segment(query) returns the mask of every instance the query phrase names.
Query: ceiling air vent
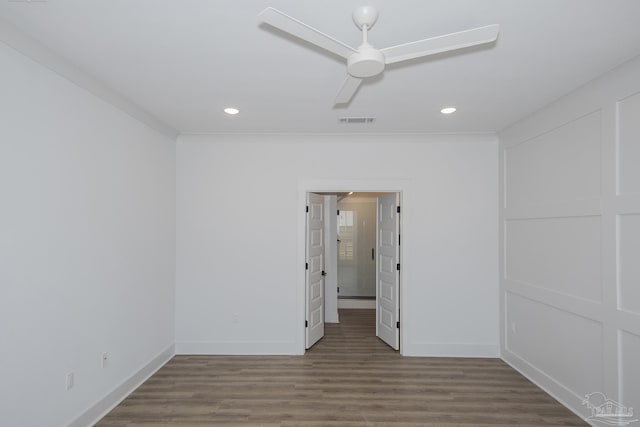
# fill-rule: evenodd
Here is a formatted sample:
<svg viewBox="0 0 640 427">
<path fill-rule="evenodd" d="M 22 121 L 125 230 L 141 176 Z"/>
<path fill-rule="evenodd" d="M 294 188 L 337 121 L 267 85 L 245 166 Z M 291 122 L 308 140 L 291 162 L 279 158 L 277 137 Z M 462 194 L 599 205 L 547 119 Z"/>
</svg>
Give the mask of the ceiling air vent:
<svg viewBox="0 0 640 427">
<path fill-rule="evenodd" d="M 338 119 L 339 123 L 344 124 L 372 124 L 376 121 L 374 117 L 342 117 Z"/>
</svg>

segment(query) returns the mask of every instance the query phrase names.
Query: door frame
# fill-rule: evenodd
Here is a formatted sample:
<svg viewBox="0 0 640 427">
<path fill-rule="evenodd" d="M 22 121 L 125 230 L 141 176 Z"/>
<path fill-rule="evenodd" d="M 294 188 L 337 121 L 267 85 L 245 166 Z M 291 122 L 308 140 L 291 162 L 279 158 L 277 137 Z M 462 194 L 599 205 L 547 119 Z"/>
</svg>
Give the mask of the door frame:
<svg viewBox="0 0 640 427">
<path fill-rule="evenodd" d="M 306 254 L 305 269 L 306 273 L 305 288 L 305 348 L 310 348 L 324 336 L 325 318 L 325 276 L 326 254 L 325 241 L 326 223 L 325 196 L 314 193 L 307 193 L 307 204 L 308 208 L 306 230 Z M 313 289 L 316 285 L 321 288 L 319 297 L 320 301 L 314 300 L 313 295 Z M 314 247 L 313 231 L 320 231 L 319 245 Z M 320 212 L 315 211 L 317 206 L 321 206 Z M 320 313 L 314 317 L 314 311 Z M 313 218 L 316 213 L 320 217 Z"/>
<path fill-rule="evenodd" d="M 357 192 L 394 192 L 399 194 L 399 199 L 404 212 L 406 211 L 405 202 L 403 197 L 409 180 L 399 180 L 302 180 L 298 182 L 298 205 L 297 260 L 298 269 L 296 275 L 298 286 L 296 286 L 297 320 L 297 337 L 296 342 L 297 354 L 303 355 L 305 351 L 305 297 L 305 288 L 306 272 L 304 268 L 306 260 L 306 221 L 307 217 L 305 209 L 307 201 L 307 193 L 346 192 L 352 191 Z M 407 334 L 408 326 L 406 321 L 408 317 L 404 302 L 406 293 L 403 286 L 403 278 L 406 274 L 401 274 L 398 286 L 400 290 L 400 324 L 402 325 L 400 333 L 400 352 L 402 356 Z M 410 230 L 405 229 L 402 213 L 399 219 L 402 234 L 406 235 Z M 401 247 L 399 262 L 404 268 L 403 259 L 406 253 L 405 249 Z"/>
</svg>

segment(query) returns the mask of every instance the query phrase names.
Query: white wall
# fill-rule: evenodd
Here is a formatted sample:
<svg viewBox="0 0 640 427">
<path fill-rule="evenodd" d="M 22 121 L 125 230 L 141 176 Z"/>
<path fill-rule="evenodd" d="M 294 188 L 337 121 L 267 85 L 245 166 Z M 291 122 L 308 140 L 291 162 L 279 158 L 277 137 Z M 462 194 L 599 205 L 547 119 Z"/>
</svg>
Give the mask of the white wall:
<svg viewBox="0 0 640 427">
<path fill-rule="evenodd" d="M 346 182 L 352 191 L 375 191 L 369 184 L 377 181 L 387 186 L 377 190 L 402 192 L 402 322 L 402 353 L 409 355 L 498 356 L 497 258 L 498 216 L 497 138 L 492 135 L 447 135 L 431 136 L 397 135 L 325 136 L 294 135 L 224 135 L 212 136 L 184 135 L 179 138 L 177 150 L 177 250 L 176 353 L 268 353 L 295 354 L 303 351 L 304 235 L 304 191 L 335 191 L 333 183 Z"/>
<path fill-rule="evenodd" d="M 174 142 L 0 42 L 0 130 L 0 342 L 0 426 L 43 426 L 86 425 L 172 354 L 175 253 L 175 149 Z M 75 387 L 65 391 L 66 373 L 75 372 Z M 109 352 L 107 367 L 101 370 L 101 352 Z"/>
<path fill-rule="evenodd" d="M 640 271 L 638 264 L 640 247 L 640 59 L 636 59 L 583 87 L 501 133 L 501 224 L 501 328 L 503 358 L 583 416 L 591 415 L 581 403 L 585 394 L 598 391 L 627 406 L 640 408 Z"/>
</svg>

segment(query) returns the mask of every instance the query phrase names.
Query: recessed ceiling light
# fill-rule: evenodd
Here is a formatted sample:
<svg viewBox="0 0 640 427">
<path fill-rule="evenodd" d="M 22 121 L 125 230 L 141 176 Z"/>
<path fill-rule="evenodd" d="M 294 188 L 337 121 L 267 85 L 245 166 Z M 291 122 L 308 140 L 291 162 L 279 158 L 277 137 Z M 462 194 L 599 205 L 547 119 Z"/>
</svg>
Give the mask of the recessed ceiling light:
<svg viewBox="0 0 640 427">
<path fill-rule="evenodd" d="M 236 108 L 228 107 L 224 109 L 224 111 L 225 113 L 231 115 L 235 115 L 239 113 L 239 110 Z"/>
<path fill-rule="evenodd" d="M 456 108 L 454 107 L 446 107 L 442 109 L 439 111 L 443 114 L 451 114 L 455 112 L 456 110 Z"/>
</svg>

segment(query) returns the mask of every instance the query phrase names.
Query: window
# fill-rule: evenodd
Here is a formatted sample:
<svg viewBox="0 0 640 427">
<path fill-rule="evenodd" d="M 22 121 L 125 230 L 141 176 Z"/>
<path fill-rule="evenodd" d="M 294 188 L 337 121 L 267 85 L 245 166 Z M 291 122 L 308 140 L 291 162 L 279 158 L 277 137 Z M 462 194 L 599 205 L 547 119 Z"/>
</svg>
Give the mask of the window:
<svg viewBox="0 0 640 427">
<path fill-rule="evenodd" d="M 354 257 L 354 222 L 355 211 L 341 211 L 338 220 L 338 238 L 339 242 L 338 257 L 340 261 L 353 261 Z"/>
</svg>

